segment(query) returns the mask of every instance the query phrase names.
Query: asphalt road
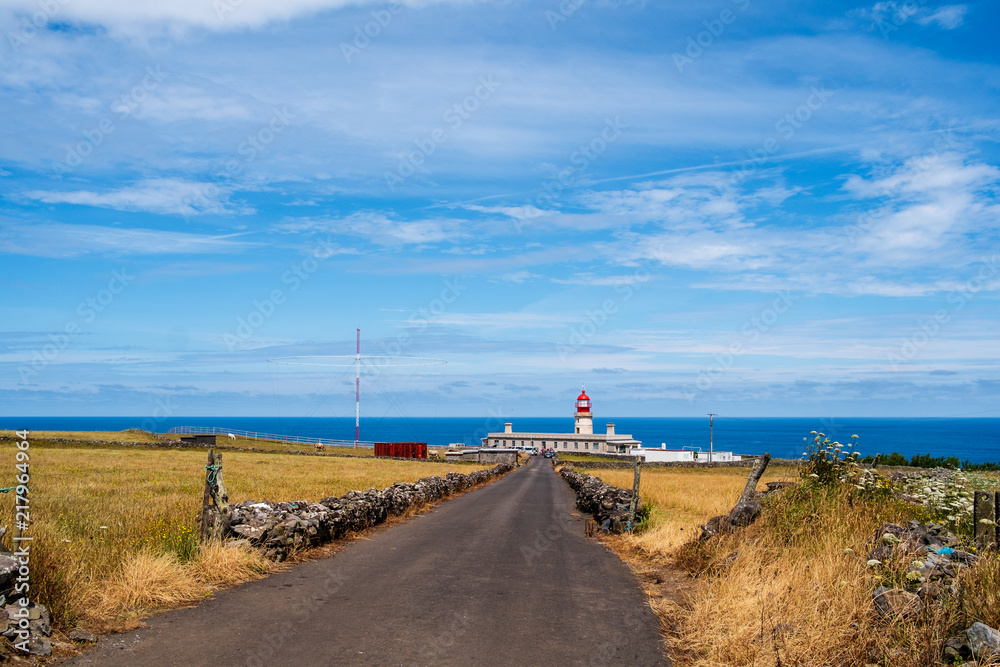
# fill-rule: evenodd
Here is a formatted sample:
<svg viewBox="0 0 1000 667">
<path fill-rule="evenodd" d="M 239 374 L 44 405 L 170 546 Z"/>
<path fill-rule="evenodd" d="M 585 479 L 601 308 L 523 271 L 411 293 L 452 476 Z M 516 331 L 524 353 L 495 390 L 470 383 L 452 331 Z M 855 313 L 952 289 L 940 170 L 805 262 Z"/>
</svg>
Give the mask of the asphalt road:
<svg viewBox="0 0 1000 667">
<path fill-rule="evenodd" d="M 666 665 L 656 619 L 630 570 L 609 550 L 584 535 L 584 518 L 575 512 L 575 496 L 544 459 L 536 458 L 531 464 L 491 484 L 439 505 L 432 511 L 378 531 L 329 558 L 298 565 L 285 572 L 223 592 L 196 607 L 169 612 L 149 619 L 147 628 L 102 639 L 92 651 L 60 664 L 141 667 L 233 666 L 306 667 L 324 665 Z"/>
</svg>

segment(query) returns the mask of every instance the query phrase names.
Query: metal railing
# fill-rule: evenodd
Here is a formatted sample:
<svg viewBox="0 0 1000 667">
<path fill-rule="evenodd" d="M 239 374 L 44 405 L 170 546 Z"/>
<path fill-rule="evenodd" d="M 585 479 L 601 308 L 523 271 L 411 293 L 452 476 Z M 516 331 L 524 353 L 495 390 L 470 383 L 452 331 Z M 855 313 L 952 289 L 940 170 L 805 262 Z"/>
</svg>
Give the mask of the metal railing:
<svg viewBox="0 0 1000 667">
<path fill-rule="evenodd" d="M 304 444 L 320 444 L 338 447 L 360 447 L 371 448 L 375 446 L 373 441 L 353 441 L 293 435 L 282 435 L 216 427 L 184 426 L 170 428 L 166 433 L 175 434 L 231 435 L 239 437 L 256 440 L 263 440 Z"/>
</svg>

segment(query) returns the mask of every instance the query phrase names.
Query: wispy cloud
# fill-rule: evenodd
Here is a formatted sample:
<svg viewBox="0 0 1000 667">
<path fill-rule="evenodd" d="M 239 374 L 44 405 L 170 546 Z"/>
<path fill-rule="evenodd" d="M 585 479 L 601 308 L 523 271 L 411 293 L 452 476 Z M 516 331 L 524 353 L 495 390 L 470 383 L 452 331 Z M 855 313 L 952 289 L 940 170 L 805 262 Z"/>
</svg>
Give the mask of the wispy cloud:
<svg viewBox="0 0 1000 667">
<path fill-rule="evenodd" d="M 910 160 L 889 174 L 871 178 L 852 176 L 845 181 L 844 190 L 855 197 L 879 202 L 864 227 L 864 233 L 858 241 L 858 247 L 870 254 L 872 261 L 896 265 L 903 261 L 923 265 L 954 261 L 956 253 L 966 254 L 976 244 L 969 244 L 968 239 L 995 228 L 1000 208 L 995 202 L 995 195 L 1000 187 L 1000 168 L 972 161 L 955 152 L 947 152 L 931 160 Z"/>
<path fill-rule="evenodd" d="M 194 182 L 171 178 L 147 179 L 122 188 L 103 192 L 87 190 L 66 191 L 44 190 L 34 190 L 23 193 L 26 197 L 49 204 L 68 204 L 106 208 L 125 211 L 143 211 L 157 214 L 190 216 L 208 214 L 235 214 L 246 215 L 252 213 L 254 209 L 229 202 L 230 189 L 208 182 Z"/>
<path fill-rule="evenodd" d="M 141 28 L 160 31 L 167 27 L 196 27 L 213 31 L 226 31 L 260 27 L 272 22 L 285 22 L 324 11 L 359 5 L 384 6 L 384 2 L 372 0 L 290 0 L 280 3 L 274 3 L 267 0 L 217 0 L 213 2 L 202 2 L 198 0 L 174 0 L 170 2 L 158 2 L 154 0 L 138 0 L 128 3 L 115 3 L 102 0 L 75 0 L 63 9 L 65 20 L 103 26 L 117 32 L 133 33 Z M 39 10 L 37 4 L 30 0 L 12 0 L 8 3 L 9 9 L 29 15 Z M 417 4 L 409 0 L 400 0 L 401 5 Z M 426 5 L 436 0 L 427 0 L 419 4 Z"/>
<path fill-rule="evenodd" d="M 894 31 L 910 20 L 922 25 L 933 25 L 944 30 L 953 30 L 961 26 L 969 7 L 963 4 L 932 6 L 926 6 L 925 3 L 899 2 L 895 0 L 881 0 L 870 7 L 857 10 L 855 14 L 874 23 L 876 27 L 882 26 L 884 30 Z"/>
<path fill-rule="evenodd" d="M 930 13 L 919 15 L 914 19 L 922 25 L 936 24 L 941 28 L 945 30 L 952 30 L 962 25 L 968 9 L 967 5 L 946 5 L 936 8 L 930 8 Z"/>
<path fill-rule="evenodd" d="M 52 222 L 46 223 L 0 222 L 0 253 L 67 259 L 90 254 L 129 255 L 172 254 L 214 254 L 238 252 L 250 248 L 251 242 L 238 240 L 239 234 L 216 236 L 148 229 L 130 229 L 89 225 L 76 225 Z"/>
<path fill-rule="evenodd" d="M 465 221 L 457 219 L 428 219 L 408 221 L 397 219 L 384 212 L 360 211 L 341 218 L 288 218 L 274 227 L 275 231 L 282 233 L 324 232 L 342 234 L 360 237 L 381 246 L 420 245 L 433 244 L 445 241 L 456 241 L 469 235 L 462 228 Z"/>
</svg>

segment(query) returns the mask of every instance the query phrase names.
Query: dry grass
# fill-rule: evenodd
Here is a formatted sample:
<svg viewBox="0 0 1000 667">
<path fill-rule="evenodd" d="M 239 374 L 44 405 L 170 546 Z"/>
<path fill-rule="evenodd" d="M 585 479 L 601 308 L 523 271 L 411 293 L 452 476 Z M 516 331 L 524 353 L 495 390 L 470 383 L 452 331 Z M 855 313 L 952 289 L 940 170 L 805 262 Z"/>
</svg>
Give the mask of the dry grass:
<svg viewBox="0 0 1000 667">
<path fill-rule="evenodd" d="M 677 635 L 675 648 L 685 651 L 691 665 L 865 664 L 880 657 L 877 638 L 884 630 L 872 611 L 871 595 L 878 573 L 864 564 L 873 534 L 882 522 L 907 518 L 900 507 L 849 506 L 843 497 L 824 502 L 797 504 L 783 497 L 755 526 L 712 542 L 686 546 L 676 553 L 680 563 L 708 575 L 688 614 L 684 629 Z M 908 664 L 899 655 L 894 665 Z M 918 660 L 910 664 L 932 664 Z"/>
<path fill-rule="evenodd" d="M 745 486 L 748 468 L 719 468 L 709 469 L 673 468 L 643 469 L 639 494 L 643 502 L 653 507 L 649 529 L 636 535 L 626 535 L 623 539 L 630 547 L 667 558 L 680 546 L 700 533 L 698 527 L 710 517 L 728 512 L 735 503 Z M 581 471 L 601 478 L 608 483 L 621 488 L 632 488 L 633 471 L 624 469 L 594 469 Z M 798 478 L 795 468 L 771 466 L 766 471 L 761 484 L 771 481 L 790 481 Z"/>
<path fill-rule="evenodd" d="M 679 566 L 695 576 L 693 591 L 683 599 L 655 596 L 654 586 L 647 586 L 652 605 L 667 630 L 670 653 L 678 666 L 885 665 L 912 667 L 940 664 L 942 642 L 977 620 L 995 626 L 1000 620 L 1000 563 L 995 556 L 962 575 L 963 595 L 944 606 L 928 605 L 915 618 L 885 622 L 873 611 L 872 590 L 880 584 L 892 587 L 900 581 L 905 562 L 894 568 L 869 568 L 865 562 L 877 529 L 884 521 L 902 522 L 912 517 L 913 507 L 893 501 L 861 502 L 842 489 L 828 494 L 788 490 L 768 501 L 760 519 L 749 528 L 708 541 L 696 541 L 698 524 L 731 508 L 743 487 L 747 470 L 719 469 L 643 471 L 642 498 L 655 505 L 650 529 L 642 534 L 612 538 L 611 545 L 643 569 L 660 566 L 664 573 Z M 623 488 L 631 487 L 631 471 L 590 471 Z M 794 469 L 773 469 L 764 480 L 794 478 Z"/>
<path fill-rule="evenodd" d="M 93 615 L 101 621 L 93 625 L 116 628 L 130 625 L 129 620 L 140 618 L 146 610 L 180 605 L 201 599 L 218 589 L 258 578 L 280 567 L 266 559 L 257 551 L 240 542 L 226 543 L 213 543 L 200 548 L 190 562 L 182 563 L 174 554 L 156 553 L 146 550 L 128 555 L 112 575 L 97 588 L 89 602 L 93 609 Z"/>
<path fill-rule="evenodd" d="M 279 452 L 297 452 L 314 454 L 318 453 L 314 444 L 289 442 L 277 440 L 257 439 L 239 436 L 231 440 L 224 434 L 216 437 L 219 447 L 226 448 L 230 447 L 248 449 L 255 449 Z M 374 452 L 373 448 L 363 447 L 343 447 L 325 446 L 322 451 L 323 455 L 335 456 L 373 457 Z M 180 442 L 181 434 L 164 434 L 166 438 Z"/>
<path fill-rule="evenodd" d="M 49 606 L 61 627 L 83 626 L 105 631 L 157 606 L 200 598 L 213 589 L 261 576 L 271 567 L 252 552 L 228 547 L 205 551 L 198 548 L 197 529 L 206 463 L 206 452 L 46 444 L 31 437 L 31 478 L 32 596 Z M 381 488 L 393 483 L 487 466 L 369 459 L 224 452 L 224 477 L 233 503 L 248 500 L 317 500 L 356 489 Z M 9 484 L 15 473 L 14 448 L 4 448 L 0 456 L 1 484 Z M 11 525 L 13 496 L 0 496 L 0 525 Z"/>
<path fill-rule="evenodd" d="M 30 435 L 33 440 L 49 440 L 60 439 L 86 441 L 153 443 L 160 442 L 157 438 L 148 432 L 137 429 L 130 429 L 122 431 L 107 432 L 99 431 L 31 431 Z M 14 430 L 0 430 L 0 439 L 14 440 L 16 436 Z"/>
<path fill-rule="evenodd" d="M 225 450 L 230 448 L 263 450 L 271 452 L 294 452 L 335 456 L 373 457 L 374 451 L 372 447 L 334 446 L 326 446 L 318 453 L 314 444 L 298 443 L 277 440 L 257 439 L 239 436 L 231 440 L 224 434 L 216 437 L 219 447 Z M 81 443 L 115 443 L 119 442 L 158 445 L 163 444 L 163 438 L 179 442 L 182 434 L 160 434 L 156 435 L 137 429 L 128 429 L 121 431 L 108 432 L 100 431 L 31 431 L 31 438 L 38 441 L 55 440 L 69 440 Z M 0 441 L 6 440 L 11 441 L 16 440 L 15 431 L 0 429 Z M 436 453 L 443 458 L 446 446 L 428 449 L 429 454 Z"/>
</svg>

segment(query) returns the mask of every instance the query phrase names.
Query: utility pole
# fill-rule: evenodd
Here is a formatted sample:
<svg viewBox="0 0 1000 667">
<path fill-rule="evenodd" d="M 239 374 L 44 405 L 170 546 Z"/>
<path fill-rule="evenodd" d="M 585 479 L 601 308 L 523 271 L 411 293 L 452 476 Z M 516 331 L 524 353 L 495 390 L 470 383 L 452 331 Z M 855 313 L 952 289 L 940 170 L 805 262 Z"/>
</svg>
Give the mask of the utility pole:
<svg viewBox="0 0 1000 667">
<path fill-rule="evenodd" d="M 714 418 L 718 414 L 712 413 L 707 413 L 710 417 L 710 450 L 709 463 L 713 462 L 714 460 L 713 432 Z"/>
</svg>

